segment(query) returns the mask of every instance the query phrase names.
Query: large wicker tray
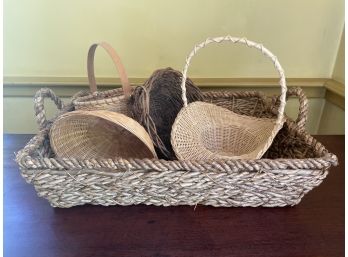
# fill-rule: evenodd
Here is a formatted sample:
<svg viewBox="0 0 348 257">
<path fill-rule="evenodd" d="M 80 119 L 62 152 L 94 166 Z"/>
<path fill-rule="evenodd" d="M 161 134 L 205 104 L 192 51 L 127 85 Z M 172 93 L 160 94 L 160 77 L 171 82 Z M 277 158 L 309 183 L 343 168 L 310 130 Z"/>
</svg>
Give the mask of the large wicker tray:
<svg viewBox="0 0 348 257">
<path fill-rule="evenodd" d="M 169 161 L 153 159 L 107 159 L 101 160 L 91 159 L 87 160 L 65 159 L 55 158 L 50 146 L 48 134 L 52 121 L 46 120 L 43 105 L 43 99 L 48 96 L 55 102 L 62 113 L 73 110 L 73 104 L 64 105 L 58 97 L 49 89 L 43 89 L 35 96 L 35 105 L 36 115 L 40 125 L 40 131 L 22 150 L 17 153 L 16 160 L 19 165 L 23 178 L 29 183 L 33 184 L 39 196 L 47 199 L 53 207 L 69 207 L 86 204 L 103 205 L 129 205 L 142 204 L 167 206 L 176 205 L 206 205 L 231 207 L 244 206 L 262 206 L 269 207 L 295 205 L 299 203 L 304 195 L 319 185 L 327 175 L 331 165 L 337 165 L 337 157 L 326 150 L 324 146 L 305 131 L 305 125 L 307 117 L 307 100 L 300 89 L 290 89 L 287 96 L 294 95 L 299 96 L 300 106 L 299 118 L 295 122 L 288 118 L 284 126 L 275 138 L 273 143 L 262 159 L 258 160 L 179 161 Z M 274 117 L 278 103 L 276 97 L 266 97 L 258 92 L 209 91 L 204 93 L 206 100 L 234 111 L 238 113 L 258 117 Z"/>
</svg>

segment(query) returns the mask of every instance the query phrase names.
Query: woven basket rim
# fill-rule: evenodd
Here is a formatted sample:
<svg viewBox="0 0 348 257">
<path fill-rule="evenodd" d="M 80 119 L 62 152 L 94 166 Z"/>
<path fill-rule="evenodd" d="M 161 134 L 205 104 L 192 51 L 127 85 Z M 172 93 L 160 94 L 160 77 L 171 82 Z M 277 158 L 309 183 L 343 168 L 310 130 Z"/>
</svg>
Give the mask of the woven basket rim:
<svg viewBox="0 0 348 257">
<path fill-rule="evenodd" d="M 272 159 L 244 160 L 217 160 L 211 161 L 207 160 L 203 161 L 169 161 L 161 159 L 125 159 L 119 158 L 113 159 L 99 159 L 77 160 L 73 158 L 61 158 L 33 157 L 29 147 L 39 148 L 42 144 L 38 145 L 38 141 L 43 141 L 49 132 L 49 128 L 42 130 L 29 141 L 25 147 L 16 154 L 16 160 L 20 167 L 31 169 L 41 169 L 43 168 L 59 170 L 80 169 L 87 169 L 85 168 L 96 169 L 101 168 L 100 163 L 110 164 L 115 167 L 122 167 L 126 170 L 132 168 L 137 169 L 142 168 L 144 169 L 162 171 L 175 169 L 180 170 L 184 169 L 194 171 L 206 169 L 208 165 L 218 169 L 225 169 L 225 167 L 236 166 L 241 170 L 264 170 L 275 169 L 279 170 L 288 169 L 326 169 L 333 165 L 338 165 L 337 156 L 331 153 L 318 141 L 305 131 L 297 131 L 295 122 L 287 118 L 286 123 L 291 130 L 302 138 L 308 145 L 313 146 L 317 153 L 322 155 L 320 157 L 299 159 L 288 159 L 284 158 Z"/>
<path fill-rule="evenodd" d="M 102 91 L 97 91 L 94 93 L 90 93 L 87 95 L 79 97 L 73 100 L 73 104 L 77 106 L 89 106 L 100 105 L 104 104 L 117 103 L 121 100 L 125 99 L 125 97 L 123 94 L 123 89 L 121 88 L 115 88 L 117 89 L 113 89 Z M 95 100 L 94 98 L 97 97 L 104 97 L 107 96 L 109 97 Z M 119 94 L 114 96 L 113 97 L 114 94 Z"/>
<path fill-rule="evenodd" d="M 111 95 L 114 94 L 123 93 L 122 88 L 113 89 L 102 91 L 98 91 L 94 93 L 88 93 L 87 95 L 79 96 L 72 101 L 75 106 L 90 106 L 108 104 L 113 103 L 117 103 L 125 97 L 122 95 L 112 96 L 104 99 L 92 100 L 97 96 Z M 264 92 L 256 91 L 257 90 L 249 91 L 236 91 L 232 92 L 228 90 L 220 90 L 218 91 L 202 91 L 202 94 L 210 97 L 211 98 L 219 98 L 221 99 L 226 98 L 230 98 L 231 94 L 239 98 L 243 98 L 256 97 L 263 99 L 263 100 L 267 98 Z M 84 92 L 83 90 L 78 93 Z M 132 88 L 136 88 L 133 85 Z"/>
<path fill-rule="evenodd" d="M 34 156 L 33 152 L 42 146 L 44 140 L 48 135 L 52 121 L 45 123 L 45 125 L 16 155 L 16 160 L 20 167 L 28 169 L 37 169 L 41 168 L 62 170 L 77 169 L 84 169 L 89 167 L 97 169 L 103 167 L 98 163 L 110 163 L 111 167 L 123 166 L 127 168 L 132 167 L 136 167 L 146 169 L 161 170 L 165 170 L 169 167 L 172 169 L 182 169 L 203 170 L 212 163 L 218 163 L 217 168 L 231 165 L 235 165 L 239 170 L 252 169 L 255 165 L 269 169 L 273 168 L 282 169 L 311 169 L 315 168 L 319 169 L 328 168 L 332 165 L 338 165 L 337 157 L 333 154 L 328 152 L 328 150 L 305 130 L 298 128 L 298 124 L 287 117 L 285 125 L 297 136 L 298 134 L 306 144 L 314 148 L 315 152 L 319 157 L 314 158 L 296 159 L 286 159 L 282 158 L 278 159 L 242 160 L 217 160 L 213 162 L 209 161 L 170 161 L 155 159 L 151 160 L 147 159 L 139 160 L 139 159 L 97 160 L 86 160 L 64 159 L 41 157 Z M 258 98 L 265 104 L 274 102 L 275 98 L 267 96 L 267 98 L 263 92 L 257 91 L 210 90 L 202 92 L 204 95 L 214 99 L 231 98 Z M 56 120 L 61 114 L 71 111 L 71 108 L 65 108 L 54 117 Z M 68 107 L 74 105 L 71 103 Z M 120 89 L 112 89 L 115 90 L 122 90 Z"/>
<path fill-rule="evenodd" d="M 228 111 L 233 112 L 233 115 L 240 117 L 246 118 L 252 120 L 263 120 L 267 121 L 272 122 L 276 121 L 276 118 L 275 118 L 257 117 L 245 115 L 236 113 L 232 111 L 228 110 Z M 188 104 L 188 106 L 192 106 L 204 104 L 205 105 L 210 105 L 215 107 L 216 106 L 219 108 L 226 109 L 226 108 L 215 105 L 208 102 L 199 101 L 195 101 Z M 185 109 L 183 108 L 179 111 L 181 112 Z M 284 123 L 286 119 L 284 116 Z M 175 120 L 175 123 L 177 123 L 177 120 Z"/>
</svg>

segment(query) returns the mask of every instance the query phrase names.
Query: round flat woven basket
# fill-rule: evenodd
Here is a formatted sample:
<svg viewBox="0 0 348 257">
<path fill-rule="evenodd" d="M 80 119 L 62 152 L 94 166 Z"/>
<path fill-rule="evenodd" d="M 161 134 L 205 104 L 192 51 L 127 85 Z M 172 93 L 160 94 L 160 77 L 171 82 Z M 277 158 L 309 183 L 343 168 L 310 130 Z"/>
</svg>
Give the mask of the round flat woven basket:
<svg viewBox="0 0 348 257">
<path fill-rule="evenodd" d="M 183 73 L 183 77 L 181 85 L 184 105 L 174 122 L 171 134 L 171 142 L 176 155 L 179 160 L 203 160 L 226 159 L 259 159 L 268 149 L 276 135 L 282 127 L 285 120 L 284 115 L 284 110 L 286 102 L 286 93 L 287 89 L 284 72 L 276 57 L 267 49 L 261 44 L 256 43 L 243 38 L 239 38 L 228 36 L 223 37 L 209 38 L 205 41 L 195 46 L 187 58 Z M 281 94 L 279 100 L 278 116 L 276 119 L 260 118 L 237 114 L 231 111 L 213 104 L 201 102 L 187 103 L 186 90 L 185 85 L 188 69 L 191 59 L 197 51 L 209 44 L 214 43 L 220 43 L 229 42 L 242 44 L 260 50 L 263 54 L 271 59 L 280 76 L 280 80 Z"/>
<path fill-rule="evenodd" d="M 120 58 L 112 46 L 105 42 L 92 44 L 88 51 L 87 66 L 88 77 L 90 89 L 90 93 L 77 98 L 73 101 L 76 110 L 108 110 L 124 114 L 131 117 L 131 112 L 128 106 L 128 102 L 131 95 L 132 89 L 129 82 L 125 69 L 122 63 Z M 115 89 L 98 92 L 97 87 L 95 76 L 94 67 L 94 57 L 96 49 L 98 46 L 102 47 L 110 56 L 119 74 L 122 86 L 122 89 Z"/>
<path fill-rule="evenodd" d="M 58 157 L 65 158 L 87 159 L 94 158 L 114 158 L 118 157 L 127 158 L 156 158 L 156 153 L 152 141 L 145 129 L 139 123 L 127 116 L 116 112 L 102 110 L 92 111 L 83 111 L 79 110 L 63 114 L 53 123 L 50 132 L 50 142 L 53 150 Z"/>
</svg>

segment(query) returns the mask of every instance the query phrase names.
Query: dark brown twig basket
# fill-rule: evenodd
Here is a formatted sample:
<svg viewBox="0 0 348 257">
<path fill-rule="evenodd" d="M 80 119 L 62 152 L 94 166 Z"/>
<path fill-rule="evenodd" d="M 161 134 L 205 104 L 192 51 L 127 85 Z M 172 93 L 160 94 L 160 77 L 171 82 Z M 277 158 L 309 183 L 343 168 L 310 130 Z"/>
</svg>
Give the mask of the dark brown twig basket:
<svg viewBox="0 0 348 257">
<path fill-rule="evenodd" d="M 170 137 L 172 126 L 177 115 L 182 108 L 183 105 L 181 85 L 182 77 L 182 73 L 171 68 L 164 68 L 155 71 L 142 87 L 137 87 L 133 92 L 130 103 L 133 113 L 132 117 L 145 127 L 147 131 L 150 135 L 156 147 L 156 151 L 159 157 L 171 160 L 175 160 L 176 158 L 170 141 Z M 203 101 L 203 96 L 199 89 L 195 86 L 191 80 L 188 77 L 185 83 L 187 91 L 187 101 L 190 103 L 196 101 Z"/>
<path fill-rule="evenodd" d="M 69 207 L 86 204 L 103 205 L 129 205 L 140 204 L 168 206 L 173 205 L 206 205 L 230 207 L 245 206 L 261 206 L 270 207 L 292 205 L 298 204 L 304 195 L 321 183 L 327 175 L 331 165 L 337 165 L 337 157 L 326 150 L 324 146 L 305 131 L 305 123 L 307 116 L 307 101 L 300 89 L 290 89 L 286 95 L 299 95 L 300 105 L 299 117 L 295 122 L 287 118 L 284 125 L 265 154 L 263 159 L 255 160 L 176 161 L 168 161 L 156 159 L 88 159 L 58 158 L 53 154 L 48 135 L 50 127 L 52 122 L 46 120 L 43 105 L 43 97 L 50 97 L 57 105 L 61 114 L 71 110 L 71 104 L 64 106 L 58 97 L 50 90 L 44 89 L 37 93 L 35 100 L 35 106 L 36 114 L 41 130 L 16 156 L 16 160 L 20 168 L 22 175 L 27 182 L 33 184 L 39 196 L 46 198 L 53 207 Z M 226 108 L 240 114 L 253 116 L 274 118 L 279 103 L 276 98 L 268 98 L 258 92 L 209 91 L 203 93 L 207 101 Z"/>
</svg>

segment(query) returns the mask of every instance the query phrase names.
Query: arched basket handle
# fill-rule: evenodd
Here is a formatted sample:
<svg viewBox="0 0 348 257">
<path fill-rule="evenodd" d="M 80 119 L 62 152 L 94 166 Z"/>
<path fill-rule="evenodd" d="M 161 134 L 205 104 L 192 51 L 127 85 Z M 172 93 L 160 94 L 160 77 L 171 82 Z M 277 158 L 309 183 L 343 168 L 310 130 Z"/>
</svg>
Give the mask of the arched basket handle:
<svg viewBox="0 0 348 257">
<path fill-rule="evenodd" d="M 97 87 L 96 82 L 94 68 L 94 58 L 96 49 L 99 45 L 101 47 L 108 53 L 112 60 L 119 74 L 125 98 L 129 98 L 131 94 L 131 87 L 124 67 L 122 63 L 120 58 L 112 46 L 105 42 L 100 42 L 102 43 L 96 43 L 90 46 L 88 53 L 87 64 L 87 70 L 90 89 L 91 92 L 93 93 L 97 91 Z"/>
<path fill-rule="evenodd" d="M 45 110 L 44 105 L 44 99 L 48 97 L 54 102 L 60 112 L 64 108 L 64 104 L 63 102 L 51 89 L 47 88 L 43 88 L 36 92 L 36 93 L 34 97 L 34 109 L 36 117 L 37 122 L 39 127 L 39 130 L 46 128 L 51 121 L 47 119 Z"/>
<path fill-rule="evenodd" d="M 200 49 L 205 47 L 209 44 L 214 43 L 221 43 L 227 41 L 227 42 L 236 43 L 242 44 L 252 48 L 255 48 L 262 52 L 265 56 L 271 59 L 275 67 L 279 74 L 280 79 L 279 82 L 281 88 L 280 103 L 278 110 L 278 116 L 276 122 L 277 126 L 283 123 L 284 116 L 284 112 L 286 101 L 286 96 L 287 88 L 286 84 L 285 75 L 283 69 L 278 61 L 277 57 L 261 44 L 248 40 L 244 38 L 233 37 L 228 35 L 229 36 L 210 38 L 206 39 L 205 41 L 195 46 L 194 48 L 188 56 L 186 60 L 186 63 L 183 70 L 183 75 L 181 84 L 182 92 L 182 97 L 185 107 L 188 105 L 186 93 L 186 86 L 187 72 L 192 58 Z"/>
</svg>

